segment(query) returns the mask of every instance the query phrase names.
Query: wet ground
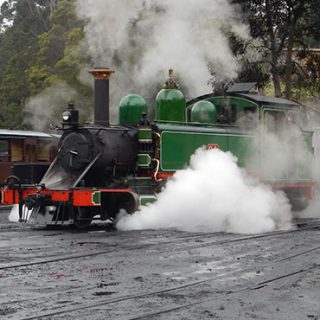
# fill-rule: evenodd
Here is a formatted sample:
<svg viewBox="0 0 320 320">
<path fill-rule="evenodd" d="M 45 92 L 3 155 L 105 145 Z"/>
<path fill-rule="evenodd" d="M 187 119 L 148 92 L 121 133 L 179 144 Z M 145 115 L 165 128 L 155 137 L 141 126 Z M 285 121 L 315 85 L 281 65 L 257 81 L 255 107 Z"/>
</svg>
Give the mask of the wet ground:
<svg viewBox="0 0 320 320">
<path fill-rule="evenodd" d="M 277 319 L 320 319 L 320 220 L 299 220 L 300 228 L 294 231 L 273 233 L 251 236 L 217 233 L 190 233 L 171 230 L 121 232 L 112 230 L 106 225 L 91 228 L 83 232 L 70 229 L 33 229 L 28 226 L 7 222 L 7 213 L 0 210 L 0 319 L 119 319 L 123 320 L 144 319 Z"/>
</svg>

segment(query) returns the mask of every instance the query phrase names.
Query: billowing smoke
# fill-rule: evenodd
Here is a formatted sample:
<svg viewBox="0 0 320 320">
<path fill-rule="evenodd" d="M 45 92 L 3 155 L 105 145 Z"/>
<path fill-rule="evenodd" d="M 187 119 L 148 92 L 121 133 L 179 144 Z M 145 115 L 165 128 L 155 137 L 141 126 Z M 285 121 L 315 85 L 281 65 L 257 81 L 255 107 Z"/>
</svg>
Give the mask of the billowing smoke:
<svg viewBox="0 0 320 320">
<path fill-rule="evenodd" d="M 258 127 L 256 135 L 258 138 L 255 142 L 255 151 L 247 165 L 248 171 L 257 172 L 262 180 L 271 181 L 295 181 L 312 179 L 315 173 L 313 171 L 313 156 L 311 148 L 311 143 L 309 133 L 304 134 L 298 127 L 292 124 L 289 126 L 281 126 L 278 122 L 274 122 L 274 118 L 267 121 L 267 117 L 265 117 L 265 126 Z"/>
<path fill-rule="evenodd" d="M 237 76 L 238 66 L 228 44 L 226 33 L 232 32 L 241 38 L 246 38 L 248 34 L 247 27 L 241 22 L 237 12 L 238 8 L 233 6 L 226 0 L 138 0 L 134 1 L 124 0 L 78 0 L 77 5 L 79 16 L 88 20 L 86 35 L 88 50 L 96 66 L 105 66 L 117 69 L 111 87 L 111 96 L 114 104 L 118 104 L 121 98 L 129 92 L 135 92 L 143 95 L 148 101 L 167 77 L 167 70 L 172 67 L 176 70 L 178 78 L 182 81 L 184 92 L 194 96 L 211 91 L 207 83 L 210 77 L 208 69 L 209 63 L 214 69 L 217 80 L 231 79 Z"/>
<path fill-rule="evenodd" d="M 290 218 L 290 206 L 286 197 L 280 192 L 273 192 L 270 187 L 259 183 L 245 174 L 237 165 L 236 159 L 231 153 L 225 153 L 218 149 L 210 150 L 198 149 L 191 159 L 189 167 L 176 173 L 173 179 L 168 182 L 163 192 L 159 194 L 158 200 L 154 203 L 142 208 L 133 215 L 121 215 L 116 227 L 121 230 L 134 229 L 146 229 L 173 228 L 190 231 L 221 231 L 247 234 L 265 232 L 280 229 L 286 229 L 291 227 Z"/>
<path fill-rule="evenodd" d="M 51 122 L 60 126 L 62 111 L 67 107 L 69 102 L 72 101 L 76 103 L 76 107 L 81 110 L 80 114 L 83 118 L 87 117 L 90 110 L 90 104 L 86 98 L 82 96 L 80 97 L 76 91 L 65 83 L 60 83 L 46 89 L 40 93 L 28 99 L 25 110 L 26 114 L 24 120 L 26 124 L 31 126 L 34 130 L 47 131 Z"/>
<path fill-rule="evenodd" d="M 241 170 L 237 165 L 236 159 L 229 153 L 224 153 L 219 150 L 208 151 L 198 150 L 192 158 L 189 168 L 176 173 L 174 179 L 168 182 L 167 186 L 154 204 L 143 208 L 135 215 L 131 216 L 123 215 L 116 226 L 120 229 L 166 228 L 171 227 L 183 230 L 200 231 L 220 231 L 242 233 L 257 233 L 280 229 L 290 228 L 290 218 L 293 214 L 285 193 L 273 191 L 268 184 L 273 182 L 310 181 L 314 175 L 312 171 L 313 157 L 311 150 L 310 133 L 301 131 L 292 118 L 285 118 L 283 113 L 265 115 L 264 126 L 257 126 L 252 132 L 252 136 L 257 138 L 252 140 L 246 168 Z M 307 211 L 302 212 L 301 217 L 320 216 L 318 208 L 319 200 L 316 204 L 312 204 Z M 252 173 L 267 184 L 259 183 L 244 172 Z M 252 118 L 250 124 L 254 123 Z"/>
<path fill-rule="evenodd" d="M 313 170 L 313 178 L 316 182 L 317 183 L 317 187 L 315 191 L 315 196 L 313 200 L 310 204 L 304 211 L 296 213 L 297 218 L 320 218 L 320 195 L 319 191 L 320 179 L 320 129 L 319 125 L 318 125 L 314 132 L 312 142 L 312 146 L 314 151 Z M 317 114 L 313 114 L 315 120 L 318 116 Z M 309 161 L 309 165 L 310 167 L 310 163 Z"/>
</svg>

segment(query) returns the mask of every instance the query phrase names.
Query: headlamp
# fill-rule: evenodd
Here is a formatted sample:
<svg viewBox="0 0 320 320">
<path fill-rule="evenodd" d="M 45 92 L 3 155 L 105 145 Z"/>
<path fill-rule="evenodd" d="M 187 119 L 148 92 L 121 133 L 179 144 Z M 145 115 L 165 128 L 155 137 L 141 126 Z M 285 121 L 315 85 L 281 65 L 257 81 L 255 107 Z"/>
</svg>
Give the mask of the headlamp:
<svg viewBox="0 0 320 320">
<path fill-rule="evenodd" d="M 72 127 L 76 127 L 79 125 L 78 120 L 78 110 L 74 109 L 74 105 L 73 102 L 70 102 L 67 109 L 64 110 L 62 114 L 62 125 L 65 126 Z"/>
<path fill-rule="evenodd" d="M 69 121 L 71 117 L 71 115 L 69 111 L 65 111 L 65 113 L 64 111 L 62 115 L 63 121 Z"/>
</svg>

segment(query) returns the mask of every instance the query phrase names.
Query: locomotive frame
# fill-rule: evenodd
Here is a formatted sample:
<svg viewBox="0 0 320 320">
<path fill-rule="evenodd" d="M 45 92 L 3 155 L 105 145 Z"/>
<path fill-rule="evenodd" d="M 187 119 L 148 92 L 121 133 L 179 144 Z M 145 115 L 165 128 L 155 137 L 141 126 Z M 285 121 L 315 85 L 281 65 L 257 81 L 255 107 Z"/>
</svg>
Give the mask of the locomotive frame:
<svg viewBox="0 0 320 320">
<path fill-rule="evenodd" d="M 63 113 L 63 134 L 60 140 L 58 154 L 39 184 L 23 184 L 13 182 L 2 188 L 2 204 L 18 204 L 20 221 L 28 220 L 38 224 L 63 224 L 70 223 L 80 228 L 88 226 L 94 217 L 104 220 L 115 219 L 121 208 L 132 214 L 142 205 L 155 201 L 167 179 L 173 176 L 174 172 L 184 168 L 188 163 L 191 156 L 199 147 L 216 148 L 234 153 L 241 167 L 245 165 L 252 152 L 253 142 L 257 135 L 253 124 L 264 123 L 266 113 L 275 112 L 285 116 L 293 112 L 299 113 L 299 105 L 286 99 L 263 97 L 248 93 L 253 84 L 241 86 L 237 85 L 218 97 L 211 94 L 199 97 L 187 103 L 181 91 L 177 88 L 172 78 L 167 81 L 171 86 L 160 90 L 156 100 L 156 114 L 153 122 L 146 118 L 147 107 L 143 98 L 137 95 L 128 95 L 119 103 L 120 125 L 109 125 L 109 79 L 113 71 L 109 69 L 95 69 L 90 71 L 95 78 L 95 124 L 81 127 L 78 123 L 78 112 L 71 104 Z M 315 184 L 309 171 L 302 176 L 274 179 L 262 176 L 261 179 L 271 185 L 274 189 L 283 190 L 288 196 L 294 209 L 303 209 L 313 197 Z M 301 132 L 308 144 L 311 140 L 311 132 Z M 250 116 L 251 121 L 239 125 L 240 116 L 247 120 Z M 25 209 L 31 211 L 30 217 L 24 214 Z"/>
</svg>

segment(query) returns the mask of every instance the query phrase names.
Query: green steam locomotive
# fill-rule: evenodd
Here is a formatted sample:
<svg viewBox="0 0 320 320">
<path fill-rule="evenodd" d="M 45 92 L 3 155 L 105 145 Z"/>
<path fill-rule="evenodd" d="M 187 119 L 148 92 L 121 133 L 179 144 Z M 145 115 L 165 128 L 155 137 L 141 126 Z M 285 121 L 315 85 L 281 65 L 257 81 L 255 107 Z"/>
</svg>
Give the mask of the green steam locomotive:
<svg viewBox="0 0 320 320">
<path fill-rule="evenodd" d="M 11 176 L 2 192 L 2 204 L 18 204 L 20 221 L 30 220 L 30 222 L 50 225 L 71 223 L 78 227 L 87 227 L 94 218 L 103 220 L 115 218 L 120 210 L 124 209 L 129 213 L 134 213 L 139 207 L 157 199 L 157 195 L 177 170 L 183 169 L 188 165 L 190 158 L 198 148 L 204 147 L 208 149 L 216 148 L 230 152 L 237 157 L 239 165 L 244 168 L 252 175 L 276 189 L 286 193 L 294 210 L 304 209 L 313 197 L 315 184 L 312 178 L 312 154 L 311 141 L 312 133 L 301 130 L 301 110 L 297 103 L 285 99 L 265 97 L 252 93 L 253 83 L 235 84 L 227 88 L 219 95 L 210 93 L 187 102 L 170 72 L 168 81 L 156 97 L 154 120 L 148 118 L 148 105 L 140 95 L 130 94 L 123 98 L 119 105 L 119 125 L 109 125 L 109 79 L 113 71 L 109 69 L 95 69 L 91 71 L 95 80 L 95 95 L 94 124 L 80 126 L 78 120 L 78 111 L 71 105 L 63 112 L 62 133 L 57 156 L 38 185 L 27 185 L 20 183 L 19 177 Z"/>
</svg>

